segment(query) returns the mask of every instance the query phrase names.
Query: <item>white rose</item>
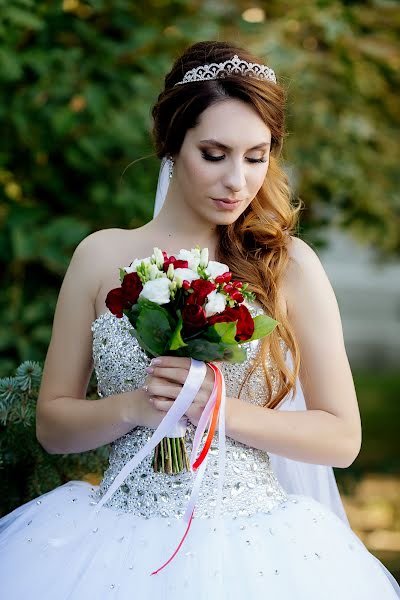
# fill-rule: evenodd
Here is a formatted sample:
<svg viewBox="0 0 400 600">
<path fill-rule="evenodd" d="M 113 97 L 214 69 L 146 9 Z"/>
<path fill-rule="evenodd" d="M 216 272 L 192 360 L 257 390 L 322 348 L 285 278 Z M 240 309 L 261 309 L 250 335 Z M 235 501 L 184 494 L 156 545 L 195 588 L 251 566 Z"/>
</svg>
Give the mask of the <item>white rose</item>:
<svg viewBox="0 0 400 600">
<path fill-rule="evenodd" d="M 214 290 L 207 295 L 207 302 L 205 306 L 205 313 L 207 318 L 217 313 L 223 312 L 226 306 L 226 296 Z"/>
<path fill-rule="evenodd" d="M 138 272 L 137 271 L 137 267 L 143 262 L 146 264 L 151 264 L 151 257 L 145 257 L 147 258 L 139 259 L 134 259 L 130 266 L 126 267 L 123 267 L 126 273 Z"/>
<path fill-rule="evenodd" d="M 181 249 L 176 257 L 176 258 L 180 260 L 184 260 L 188 261 L 188 268 L 194 270 L 197 274 L 197 269 L 200 263 L 200 253 L 197 249 L 193 249 L 189 251 L 185 249 Z"/>
<path fill-rule="evenodd" d="M 199 277 L 198 273 L 189 268 L 175 268 L 174 271 L 174 277 L 178 277 L 182 279 L 183 282 L 183 280 L 187 280 L 190 282 L 195 279 L 198 279 Z"/>
<path fill-rule="evenodd" d="M 152 280 L 145 283 L 142 290 L 139 295 L 139 299 L 141 297 L 147 298 L 147 299 L 160 305 L 168 303 L 170 300 L 170 280 L 166 277 L 156 279 Z"/>
<path fill-rule="evenodd" d="M 215 261 L 209 261 L 208 265 L 205 271 L 212 279 L 229 271 L 229 267 L 226 265 L 222 263 Z"/>
</svg>

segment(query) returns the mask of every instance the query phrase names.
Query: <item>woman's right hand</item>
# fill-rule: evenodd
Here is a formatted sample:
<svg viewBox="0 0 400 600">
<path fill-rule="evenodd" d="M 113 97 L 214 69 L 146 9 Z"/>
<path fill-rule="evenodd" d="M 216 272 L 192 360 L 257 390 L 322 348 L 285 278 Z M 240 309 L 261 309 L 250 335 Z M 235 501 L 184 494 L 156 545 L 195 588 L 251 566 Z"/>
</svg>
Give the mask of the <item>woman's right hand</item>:
<svg viewBox="0 0 400 600">
<path fill-rule="evenodd" d="M 131 422 L 133 426 L 141 426 L 156 429 L 163 419 L 166 413 L 165 411 L 155 407 L 152 402 L 148 393 L 141 387 L 128 394 L 128 398 L 127 415 L 127 419 Z M 143 385 L 149 385 L 154 378 L 152 376 L 148 375 Z"/>
</svg>

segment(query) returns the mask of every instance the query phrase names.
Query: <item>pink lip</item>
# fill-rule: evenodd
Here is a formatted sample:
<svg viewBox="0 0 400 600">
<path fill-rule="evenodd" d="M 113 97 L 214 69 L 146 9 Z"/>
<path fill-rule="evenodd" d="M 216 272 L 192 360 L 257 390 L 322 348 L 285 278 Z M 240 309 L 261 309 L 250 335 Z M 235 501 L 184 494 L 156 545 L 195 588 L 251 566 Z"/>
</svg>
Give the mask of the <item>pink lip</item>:
<svg viewBox="0 0 400 600">
<path fill-rule="evenodd" d="M 226 210 L 233 210 L 239 205 L 241 201 L 234 201 L 230 199 L 216 199 L 212 198 L 213 201 L 216 205 L 217 206 Z"/>
<path fill-rule="evenodd" d="M 236 204 L 240 201 L 238 200 L 234 200 L 227 198 L 216 198 L 218 199 L 213 198 L 213 200 L 218 201 L 222 201 L 226 203 L 232 203 Z"/>
</svg>

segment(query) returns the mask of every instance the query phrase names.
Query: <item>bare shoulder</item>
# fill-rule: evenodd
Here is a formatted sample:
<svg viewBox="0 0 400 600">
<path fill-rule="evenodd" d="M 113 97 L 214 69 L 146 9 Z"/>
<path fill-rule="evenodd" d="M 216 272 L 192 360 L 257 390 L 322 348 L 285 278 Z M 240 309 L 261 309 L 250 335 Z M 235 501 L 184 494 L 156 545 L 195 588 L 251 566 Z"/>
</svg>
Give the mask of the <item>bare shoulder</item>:
<svg viewBox="0 0 400 600">
<path fill-rule="evenodd" d="M 80 278 L 84 278 L 89 288 L 89 293 L 94 299 L 96 295 L 98 287 L 102 281 L 104 269 L 110 263 L 123 235 L 123 230 L 115 228 L 109 228 L 96 231 L 83 238 L 76 248 L 71 259 L 70 268 L 76 267 L 74 270 Z"/>
<path fill-rule="evenodd" d="M 288 245 L 289 262 L 283 278 L 282 285 L 285 298 L 288 310 L 295 305 L 299 306 L 299 300 L 307 289 L 310 292 L 319 290 L 320 294 L 325 288 L 325 292 L 331 287 L 325 271 L 320 259 L 314 249 L 302 239 L 291 236 Z"/>
<path fill-rule="evenodd" d="M 99 251 L 106 256 L 106 245 L 117 240 L 121 236 L 122 230 L 114 228 L 98 230 L 88 235 L 80 241 L 75 250 L 75 254 L 77 253 L 81 256 L 91 256 L 98 253 Z"/>
<path fill-rule="evenodd" d="M 295 267 L 300 268 L 304 263 L 308 264 L 312 264 L 318 262 L 320 263 L 318 256 L 311 246 L 301 239 L 297 237 L 290 236 L 290 240 L 288 244 L 288 250 L 289 256 L 291 260 L 292 266 L 295 262 Z"/>
</svg>

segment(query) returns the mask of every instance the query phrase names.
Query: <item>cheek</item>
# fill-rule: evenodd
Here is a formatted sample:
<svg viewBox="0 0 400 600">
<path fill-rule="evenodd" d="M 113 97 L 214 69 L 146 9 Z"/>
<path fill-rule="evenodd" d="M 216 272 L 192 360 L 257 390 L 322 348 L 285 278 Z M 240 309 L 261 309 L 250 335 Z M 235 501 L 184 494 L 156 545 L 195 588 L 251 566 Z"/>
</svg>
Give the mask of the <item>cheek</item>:
<svg viewBox="0 0 400 600">
<path fill-rule="evenodd" d="M 258 169 L 253 172 L 249 181 L 249 187 L 251 191 L 255 195 L 257 192 L 261 187 L 266 177 L 268 170 L 268 166 L 263 165 L 264 168 L 258 170 Z"/>
<path fill-rule="evenodd" d="M 185 183 L 190 186 L 192 191 L 195 186 L 198 189 L 202 189 L 209 186 L 211 184 L 217 179 L 217 169 L 210 169 L 210 165 L 200 157 L 192 157 L 186 159 L 183 165 L 185 170 Z"/>
</svg>

